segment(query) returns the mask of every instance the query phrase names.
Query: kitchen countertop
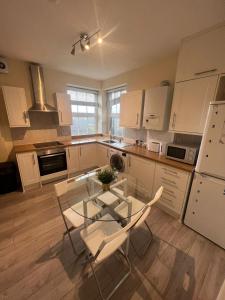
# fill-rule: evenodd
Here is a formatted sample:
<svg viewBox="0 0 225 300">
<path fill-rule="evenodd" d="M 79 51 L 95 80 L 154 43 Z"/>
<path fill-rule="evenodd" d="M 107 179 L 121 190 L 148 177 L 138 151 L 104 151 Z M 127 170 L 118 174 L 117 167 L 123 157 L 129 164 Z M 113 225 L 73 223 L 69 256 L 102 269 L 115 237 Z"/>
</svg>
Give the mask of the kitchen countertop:
<svg viewBox="0 0 225 300">
<path fill-rule="evenodd" d="M 133 145 L 128 146 L 124 147 L 123 148 L 119 147 L 119 144 L 115 145 L 103 143 L 103 139 L 104 140 L 108 139 L 105 137 L 95 137 L 91 138 L 85 138 L 75 139 L 68 141 L 60 141 L 63 145 L 54 146 L 52 147 L 48 147 L 47 149 L 64 147 L 73 146 L 92 143 L 99 143 L 108 147 L 120 150 L 124 152 L 138 156 L 144 158 L 156 161 L 167 165 L 173 167 L 189 172 L 193 172 L 195 167 L 195 166 L 190 165 L 180 162 L 175 161 L 170 159 L 168 159 L 164 156 L 154 152 L 149 151 L 145 148 L 139 146 Z M 37 151 L 33 144 L 28 144 L 26 145 L 22 145 L 14 146 L 14 152 L 17 153 L 29 152 L 33 151 Z M 47 148 L 39 148 L 38 150 L 46 149 Z"/>
</svg>

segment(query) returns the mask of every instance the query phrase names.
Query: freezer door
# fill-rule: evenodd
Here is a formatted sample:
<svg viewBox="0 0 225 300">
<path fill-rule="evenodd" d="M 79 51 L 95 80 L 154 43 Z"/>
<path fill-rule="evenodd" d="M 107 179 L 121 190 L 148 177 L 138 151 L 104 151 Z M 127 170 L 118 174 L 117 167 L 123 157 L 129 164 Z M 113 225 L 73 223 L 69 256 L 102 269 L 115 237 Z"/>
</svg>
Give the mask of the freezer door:
<svg viewBox="0 0 225 300">
<path fill-rule="evenodd" d="M 211 240 L 225 249 L 225 181 L 204 175 L 199 174 L 195 173 L 190 195 L 186 212 L 185 216 L 184 223 L 198 232 Z"/>
<path fill-rule="evenodd" d="M 209 110 L 205 129 L 201 146 L 198 161 L 196 167 L 196 171 L 200 173 L 204 173 L 210 175 L 220 178 L 225 179 L 225 105 L 224 100 L 222 103 L 218 102 L 217 104 L 211 104 Z"/>
</svg>

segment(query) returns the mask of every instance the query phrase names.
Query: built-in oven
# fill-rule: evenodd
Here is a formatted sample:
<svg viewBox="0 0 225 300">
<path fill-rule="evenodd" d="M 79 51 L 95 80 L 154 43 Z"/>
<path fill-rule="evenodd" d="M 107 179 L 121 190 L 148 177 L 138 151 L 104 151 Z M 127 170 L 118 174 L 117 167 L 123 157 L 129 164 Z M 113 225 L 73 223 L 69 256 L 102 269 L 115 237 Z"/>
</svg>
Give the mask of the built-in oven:
<svg viewBox="0 0 225 300">
<path fill-rule="evenodd" d="M 45 176 L 51 174 L 66 171 L 67 169 L 66 152 L 64 148 L 58 148 L 54 149 L 50 149 L 42 150 L 37 151 L 38 161 L 41 176 Z"/>
</svg>

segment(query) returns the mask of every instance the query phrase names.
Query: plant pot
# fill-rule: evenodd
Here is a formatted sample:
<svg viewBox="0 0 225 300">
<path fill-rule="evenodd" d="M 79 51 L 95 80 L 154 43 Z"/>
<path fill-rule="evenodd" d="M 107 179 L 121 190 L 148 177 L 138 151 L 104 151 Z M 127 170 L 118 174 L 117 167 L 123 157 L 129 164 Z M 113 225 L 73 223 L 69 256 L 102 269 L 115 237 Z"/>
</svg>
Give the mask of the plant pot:
<svg viewBox="0 0 225 300">
<path fill-rule="evenodd" d="M 110 184 L 108 183 L 109 184 L 102 183 L 102 187 L 103 191 L 109 191 L 110 189 Z"/>
</svg>

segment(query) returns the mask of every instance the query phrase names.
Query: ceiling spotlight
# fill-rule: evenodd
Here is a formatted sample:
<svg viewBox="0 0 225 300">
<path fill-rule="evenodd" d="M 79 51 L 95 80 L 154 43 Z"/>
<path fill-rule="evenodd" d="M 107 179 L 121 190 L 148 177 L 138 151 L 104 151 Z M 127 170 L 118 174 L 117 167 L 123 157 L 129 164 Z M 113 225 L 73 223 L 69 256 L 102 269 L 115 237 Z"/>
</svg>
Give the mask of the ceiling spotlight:
<svg viewBox="0 0 225 300">
<path fill-rule="evenodd" d="M 98 38 L 98 42 L 100 45 L 103 41 L 101 37 Z"/>
<path fill-rule="evenodd" d="M 90 48 L 90 42 L 91 38 L 100 32 L 100 30 L 97 31 L 93 34 L 89 36 L 87 33 L 81 33 L 80 35 L 80 39 L 73 44 L 72 46 L 71 55 L 75 55 L 75 49 L 77 44 L 80 44 L 80 49 L 81 47 L 82 52 L 86 50 L 89 50 Z M 99 36 L 98 41 L 99 44 L 102 43 L 102 37 L 101 39 Z"/>
</svg>

